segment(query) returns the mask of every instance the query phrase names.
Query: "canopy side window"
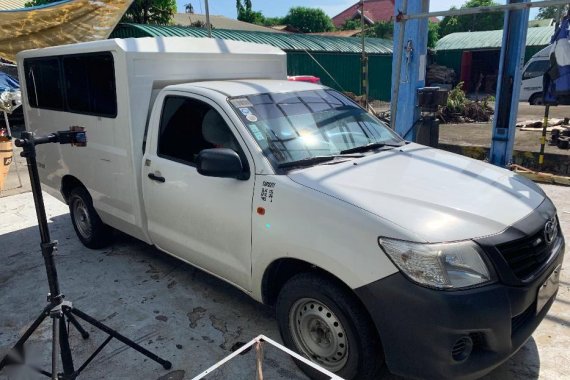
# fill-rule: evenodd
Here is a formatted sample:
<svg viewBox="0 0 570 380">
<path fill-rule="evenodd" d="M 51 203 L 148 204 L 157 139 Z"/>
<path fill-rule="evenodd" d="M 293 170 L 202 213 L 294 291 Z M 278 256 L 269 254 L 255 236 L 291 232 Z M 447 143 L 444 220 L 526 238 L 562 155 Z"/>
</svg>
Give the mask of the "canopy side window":
<svg viewBox="0 0 570 380">
<path fill-rule="evenodd" d="M 40 59 L 24 60 L 24 67 L 26 79 L 26 88 L 28 97 L 28 101 L 31 107 L 62 111 L 64 110 L 64 100 L 63 87 L 61 77 L 61 68 L 58 58 L 44 58 Z"/>
<path fill-rule="evenodd" d="M 36 108 L 112 118 L 117 117 L 117 101 L 113 55 L 109 52 L 25 59 L 24 66 L 28 101 L 31 107 Z"/>
</svg>

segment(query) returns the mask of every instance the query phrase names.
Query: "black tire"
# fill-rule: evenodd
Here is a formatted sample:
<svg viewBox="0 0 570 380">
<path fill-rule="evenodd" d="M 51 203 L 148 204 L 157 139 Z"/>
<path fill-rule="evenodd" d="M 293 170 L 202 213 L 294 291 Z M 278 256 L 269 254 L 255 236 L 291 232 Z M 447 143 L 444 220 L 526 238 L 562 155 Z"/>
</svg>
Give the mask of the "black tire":
<svg viewBox="0 0 570 380">
<path fill-rule="evenodd" d="M 541 105 L 543 104 L 542 93 L 535 93 L 530 97 L 529 102 L 530 105 Z"/>
<path fill-rule="evenodd" d="M 346 380 L 356 379 L 365 380 L 380 379 L 385 372 L 382 348 L 376 331 L 365 309 L 350 291 L 325 275 L 310 273 L 302 273 L 291 278 L 283 287 L 278 297 L 276 308 L 277 319 L 282 338 L 286 346 Z M 298 360 L 295 360 L 300 369 L 313 379 L 327 379 L 329 378 Z M 315 356 L 314 353 L 333 352 L 332 355 Z M 334 335 L 341 337 L 332 342 Z M 317 347 L 313 352 L 310 347 Z M 302 326 L 313 326 L 308 329 Z M 299 337 L 304 335 L 305 339 Z"/>
<path fill-rule="evenodd" d="M 93 249 L 97 249 L 106 247 L 111 243 L 113 230 L 112 228 L 103 223 L 93 206 L 92 199 L 87 190 L 83 187 L 76 187 L 71 192 L 68 201 L 71 219 L 76 233 L 81 242 L 87 247 Z"/>
</svg>

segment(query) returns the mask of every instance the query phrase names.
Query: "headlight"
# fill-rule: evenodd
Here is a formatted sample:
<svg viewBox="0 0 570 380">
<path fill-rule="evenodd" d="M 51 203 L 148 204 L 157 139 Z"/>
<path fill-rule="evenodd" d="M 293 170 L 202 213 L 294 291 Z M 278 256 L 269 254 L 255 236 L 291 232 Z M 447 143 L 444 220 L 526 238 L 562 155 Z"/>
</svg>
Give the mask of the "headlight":
<svg viewBox="0 0 570 380">
<path fill-rule="evenodd" d="M 490 281 L 491 277 L 487 266 L 481 256 L 479 247 L 471 241 L 467 241 L 455 243 L 423 244 L 380 237 L 378 241 L 380 246 L 402 272 L 412 280 L 422 285 L 443 289 L 463 288 L 481 284 Z"/>
</svg>

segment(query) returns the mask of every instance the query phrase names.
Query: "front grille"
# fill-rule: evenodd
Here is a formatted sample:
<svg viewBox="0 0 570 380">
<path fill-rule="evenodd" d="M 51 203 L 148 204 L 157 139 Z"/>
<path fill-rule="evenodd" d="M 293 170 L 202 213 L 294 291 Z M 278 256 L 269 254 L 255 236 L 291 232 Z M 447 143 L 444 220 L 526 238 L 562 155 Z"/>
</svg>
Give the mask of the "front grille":
<svg viewBox="0 0 570 380">
<path fill-rule="evenodd" d="M 556 240 L 550 244 L 546 244 L 543 231 L 542 229 L 531 237 L 518 240 L 497 246 L 498 249 L 514 273 L 519 279 L 523 280 L 527 278 L 539 269 L 549 258 L 553 248 L 556 246 L 561 235 L 558 225 L 558 234 Z"/>
<path fill-rule="evenodd" d="M 536 303 L 534 303 L 529 307 L 522 313 L 512 318 L 511 323 L 511 335 L 513 335 L 531 319 L 535 313 L 536 307 Z"/>
</svg>

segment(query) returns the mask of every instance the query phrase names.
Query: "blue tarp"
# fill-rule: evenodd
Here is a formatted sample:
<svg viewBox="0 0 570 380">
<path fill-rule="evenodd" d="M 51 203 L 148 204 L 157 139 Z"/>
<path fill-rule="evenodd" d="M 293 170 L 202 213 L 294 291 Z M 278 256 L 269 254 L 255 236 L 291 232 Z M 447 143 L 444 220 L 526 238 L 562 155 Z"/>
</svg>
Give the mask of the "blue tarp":
<svg viewBox="0 0 570 380">
<path fill-rule="evenodd" d="M 2 72 L 0 72 L 0 92 L 9 91 L 16 91 L 20 89 L 20 86 L 18 81 L 7 74 Z"/>
</svg>

